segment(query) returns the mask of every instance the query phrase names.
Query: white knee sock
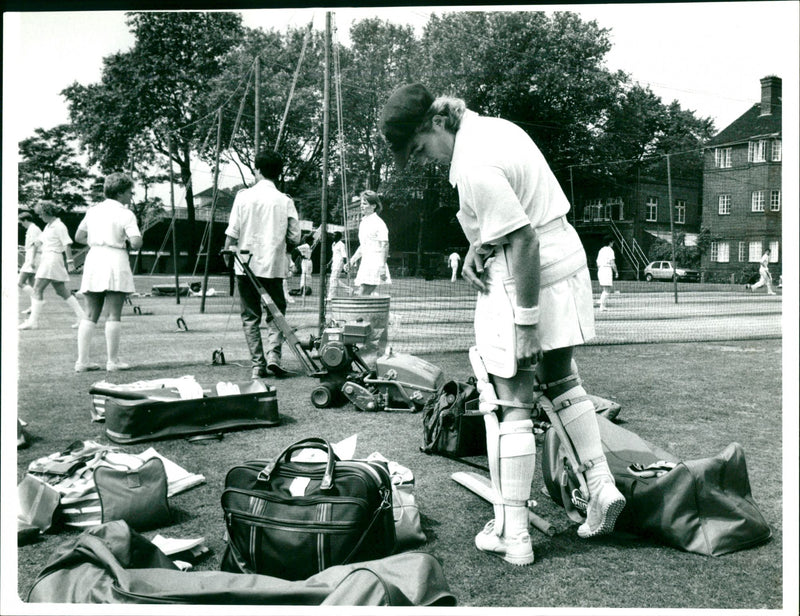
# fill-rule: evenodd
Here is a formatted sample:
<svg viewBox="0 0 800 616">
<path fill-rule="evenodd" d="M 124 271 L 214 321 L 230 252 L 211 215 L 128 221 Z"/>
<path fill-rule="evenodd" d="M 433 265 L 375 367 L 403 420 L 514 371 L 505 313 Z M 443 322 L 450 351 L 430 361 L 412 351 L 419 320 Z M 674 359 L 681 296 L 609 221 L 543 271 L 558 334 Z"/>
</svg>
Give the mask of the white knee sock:
<svg viewBox="0 0 800 616">
<path fill-rule="evenodd" d="M 504 501 L 504 522 L 503 535 L 514 536 L 529 529 L 527 502 L 530 496 L 535 467 L 535 441 L 532 429 L 534 424 L 529 420 L 501 421 L 499 450 L 500 456 L 500 481 L 501 491 Z"/>
<path fill-rule="evenodd" d="M 107 358 L 109 362 L 118 363 L 119 345 L 121 334 L 121 321 L 106 321 L 105 326 L 105 334 L 107 353 Z"/>
<path fill-rule="evenodd" d="M 585 475 L 590 495 L 596 492 L 600 484 L 609 477 L 613 480 L 604 455 L 594 405 L 586 396 L 583 386 L 579 385 L 556 397 L 552 402 L 557 410 L 565 400 L 575 401 L 570 405 L 558 411 L 558 415 L 562 422 L 565 430 L 572 442 L 579 460 L 583 464 L 592 462 L 593 466 L 586 471 Z"/>
<path fill-rule="evenodd" d="M 91 341 L 95 326 L 95 323 L 88 319 L 85 318 L 80 321 L 77 334 L 78 358 L 78 362 L 82 364 L 89 364 L 88 360 L 90 353 Z"/>
<path fill-rule="evenodd" d="M 74 295 L 70 295 L 70 297 L 65 300 L 66 302 L 72 309 L 78 319 L 81 320 L 87 319 L 84 311 L 78 300 Z"/>
<path fill-rule="evenodd" d="M 605 310 L 608 293 L 605 289 L 601 292 L 600 301 L 600 308 Z"/>
</svg>

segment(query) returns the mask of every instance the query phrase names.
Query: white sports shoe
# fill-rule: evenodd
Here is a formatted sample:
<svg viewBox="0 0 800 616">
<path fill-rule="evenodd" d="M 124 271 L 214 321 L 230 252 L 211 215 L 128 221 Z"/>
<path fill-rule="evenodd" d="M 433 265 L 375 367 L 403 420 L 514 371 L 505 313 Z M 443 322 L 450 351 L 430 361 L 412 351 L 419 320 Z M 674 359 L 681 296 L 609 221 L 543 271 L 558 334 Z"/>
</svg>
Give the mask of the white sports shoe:
<svg viewBox="0 0 800 616">
<path fill-rule="evenodd" d="M 475 536 L 475 545 L 479 550 L 502 557 L 505 561 L 517 566 L 531 565 L 534 561 L 534 555 L 528 531 L 523 531 L 514 537 L 499 536 L 494 533 L 494 519 L 487 523 L 482 531 Z"/>
<path fill-rule="evenodd" d="M 589 500 L 587 511 L 587 520 L 578 527 L 578 536 L 582 538 L 589 538 L 612 532 L 617 519 L 625 506 L 626 500 L 616 487 L 613 481 L 606 481 L 601 484 L 599 492 Z"/>
<path fill-rule="evenodd" d="M 110 372 L 130 369 L 130 365 L 126 363 L 118 361 L 119 362 L 108 361 L 106 365 L 106 371 Z"/>
</svg>

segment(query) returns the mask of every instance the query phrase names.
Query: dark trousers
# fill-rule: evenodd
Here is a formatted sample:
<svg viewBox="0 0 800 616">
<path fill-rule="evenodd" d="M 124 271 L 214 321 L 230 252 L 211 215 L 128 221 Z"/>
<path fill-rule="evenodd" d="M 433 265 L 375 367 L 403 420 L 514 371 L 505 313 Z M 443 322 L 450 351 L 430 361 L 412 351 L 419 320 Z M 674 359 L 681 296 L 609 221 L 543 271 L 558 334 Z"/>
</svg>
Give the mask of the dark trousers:
<svg viewBox="0 0 800 616">
<path fill-rule="evenodd" d="M 246 275 L 236 275 L 240 298 L 242 323 L 247 344 L 250 351 L 253 367 L 266 367 L 267 362 L 280 364 L 281 354 L 281 347 L 284 337 L 268 312 L 266 320 L 268 327 L 268 342 L 265 356 L 260 327 L 263 311 L 259 290 L 252 284 Z M 258 282 L 269 295 L 281 312 L 285 315 L 286 307 L 286 300 L 283 290 L 283 278 L 259 278 Z"/>
</svg>

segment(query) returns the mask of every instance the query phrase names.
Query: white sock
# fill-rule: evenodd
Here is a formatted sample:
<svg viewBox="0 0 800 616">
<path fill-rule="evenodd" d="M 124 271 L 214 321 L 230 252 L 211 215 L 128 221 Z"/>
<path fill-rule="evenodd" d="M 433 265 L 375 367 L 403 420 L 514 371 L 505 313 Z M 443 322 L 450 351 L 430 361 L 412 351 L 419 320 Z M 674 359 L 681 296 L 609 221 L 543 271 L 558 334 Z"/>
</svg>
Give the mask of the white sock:
<svg viewBox="0 0 800 616">
<path fill-rule="evenodd" d="M 82 320 L 86 319 L 86 315 L 78 300 L 74 295 L 70 295 L 70 297 L 65 300 L 67 304 L 71 307 L 77 318 L 82 321 Z"/>
<path fill-rule="evenodd" d="M 82 364 L 87 364 L 90 353 L 91 341 L 95 327 L 95 323 L 88 319 L 85 318 L 80 321 L 77 334 L 78 358 L 78 362 Z"/>
<path fill-rule="evenodd" d="M 119 345 L 121 334 L 121 321 L 105 321 L 105 335 L 108 361 L 111 362 L 118 363 Z"/>
<path fill-rule="evenodd" d="M 601 309 L 605 309 L 608 295 L 607 291 L 603 290 L 601 293 L 600 300 L 600 307 Z"/>
<path fill-rule="evenodd" d="M 532 429 L 533 425 L 531 420 L 501 421 L 499 450 L 500 456 L 500 481 L 501 491 L 504 501 L 504 520 L 503 536 L 514 536 L 523 531 L 527 532 L 529 527 L 527 503 L 530 496 L 535 467 L 535 441 Z"/>
</svg>

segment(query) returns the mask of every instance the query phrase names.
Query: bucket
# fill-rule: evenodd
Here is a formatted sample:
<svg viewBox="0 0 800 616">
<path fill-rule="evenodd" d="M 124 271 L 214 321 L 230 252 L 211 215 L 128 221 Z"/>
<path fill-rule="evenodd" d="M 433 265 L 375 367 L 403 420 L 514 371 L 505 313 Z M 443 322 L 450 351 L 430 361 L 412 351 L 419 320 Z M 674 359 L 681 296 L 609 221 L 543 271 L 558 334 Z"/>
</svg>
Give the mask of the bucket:
<svg viewBox="0 0 800 616">
<path fill-rule="evenodd" d="M 340 324 L 359 322 L 371 324 L 371 333 L 367 342 L 359 346 L 359 351 L 367 366 L 374 367 L 377 359 L 385 353 L 388 341 L 388 328 L 390 297 L 386 296 L 353 296 L 349 297 L 335 297 L 330 300 L 329 307 L 329 318 Z"/>
</svg>

